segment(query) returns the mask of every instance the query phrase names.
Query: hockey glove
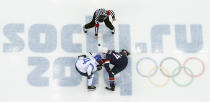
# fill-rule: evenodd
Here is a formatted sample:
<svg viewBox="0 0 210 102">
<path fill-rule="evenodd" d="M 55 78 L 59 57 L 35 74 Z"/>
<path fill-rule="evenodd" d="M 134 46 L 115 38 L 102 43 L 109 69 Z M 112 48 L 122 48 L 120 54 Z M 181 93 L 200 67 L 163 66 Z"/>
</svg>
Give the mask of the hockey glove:
<svg viewBox="0 0 210 102">
<path fill-rule="evenodd" d="M 102 69 L 102 65 L 97 65 L 97 71 L 100 71 Z"/>
</svg>

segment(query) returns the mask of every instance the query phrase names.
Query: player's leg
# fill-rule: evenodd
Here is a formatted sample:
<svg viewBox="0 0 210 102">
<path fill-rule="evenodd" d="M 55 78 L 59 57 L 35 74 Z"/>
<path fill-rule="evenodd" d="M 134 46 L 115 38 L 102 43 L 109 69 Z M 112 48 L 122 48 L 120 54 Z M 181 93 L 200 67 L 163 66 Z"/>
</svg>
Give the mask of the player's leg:
<svg viewBox="0 0 210 102">
<path fill-rule="evenodd" d="M 111 73 L 113 72 L 109 69 L 106 69 L 106 70 L 108 73 L 109 77 L 110 87 L 106 87 L 107 91 L 108 90 L 114 91 L 115 89 L 115 84 L 114 73 Z"/>
<path fill-rule="evenodd" d="M 121 66 L 116 66 L 116 65 L 108 72 L 111 73 L 113 77 L 109 77 L 110 81 L 110 88 L 106 87 L 107 91 L 108 90 L 114 91 L 115 89 L 115 85 L 114 80 L 115 82 L 114 77 L 114 75 L 118 74 L 120 72 L 126 68 Z M 110 76 L 110 75 L 109 74 L 109 76 Z"/>
<path fill-rule="evenodd" d="M 126 68 L 122 66 L 117 66 L 115 67 L 110 71 L 115 75 L 117 74 Z"/>
<path fill-rule="evenodd" d="M 90 90 L 95 90 L 97 88 L 94 86 L 92 86 L 92 82 L 94 77 L 94 74 L 93 74 L 90 76 L 87 75 L 89 74 L 81 72 L 78 67 L 80 66 L 75 65 L 75 67 L 78 73 L 83 76 L 87 77 L 88 83 L 88 87 L 86 87 Z"/>
<path fill-rule="evenodd" d="M 93 80 L 94 76 L 94 74 L 90 75 L 92 76 L 87 76 L 88 84 L 88 89 L 91 90 L 95 90 L 96 88 L 96 87 L 92 85 Z"/>
<path fill-rule="evenodd" d="M 116 33 L 115 32 L 115 29 L 111 22 L 110 21 L 108 17 L 106 17 L 108 18 L 104 20 L 105 25 L 111 30 L 112 30 L 112 34 Z"/>
<path fill-rule="evenodd" d="M 83 27 L 83 31 L 86 33 L 87 33 L 87 29 L 94 27 L 95 23 L 95 15 L 94 13 L 92 20 L 92 21 L 87 24 L 86 23 Z"/>
</svg>

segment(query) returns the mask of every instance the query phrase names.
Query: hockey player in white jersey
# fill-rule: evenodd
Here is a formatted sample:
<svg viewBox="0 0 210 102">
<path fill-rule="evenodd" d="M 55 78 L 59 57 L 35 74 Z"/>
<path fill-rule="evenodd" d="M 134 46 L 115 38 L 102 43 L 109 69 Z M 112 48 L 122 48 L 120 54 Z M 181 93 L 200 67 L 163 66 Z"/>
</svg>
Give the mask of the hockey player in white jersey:
<svg viewBox="0 0 210 102">
<path fill-rule="evenodd" d="M 93 85 L 92 84 L 94 76 L 94 73 L 97 71 L 101 70 L 102 68 L 103 61 L 101 55 L 91 56 L 86 57 L 86 55 L 80 55 L 82 56 L 78 56 L 78 59 L 75 66 L 77 71 L 81 74 L 79 75 L 86 76 L 88 81 L 88 87 L 86 87 L 90 90 L 94 90 L 97 88 Z"/>
</svg>

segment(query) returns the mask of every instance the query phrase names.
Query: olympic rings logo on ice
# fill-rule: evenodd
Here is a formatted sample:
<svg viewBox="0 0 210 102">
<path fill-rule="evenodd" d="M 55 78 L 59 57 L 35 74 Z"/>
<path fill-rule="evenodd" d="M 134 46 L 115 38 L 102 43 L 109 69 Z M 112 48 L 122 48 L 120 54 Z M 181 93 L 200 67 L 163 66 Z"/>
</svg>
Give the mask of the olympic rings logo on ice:
<svg viewBox="0 0 210 102">
<path fill-rule="evenodd" d="M 136 69 L 138 74 L 143 77 L 148 78 L 149 82 L 154 86 L 158 87 L 162 87 L 166 86 L 169 82 L 170 78 L 172 78 L 172 80 L 177 86 L 184 87 L 188 86 L 193 83 L 194 78 L 200 77 L 205 71 L 205 66 L 204 62 L 200 59 L 196 57 L 191 57 L 185 60 L 183 64 L 183 66 L 179 61 L 179 60 L 173 57 L 167 57 L 160 62 L 160 65 L 158 65 L 156 61 L 153 59 L 149 57 L 146 57 L 142 58 L 138 61 L 136 65 Z M 201 64 L 202 70 L 199 74 L 193 74 L 192 70 L 188 67 L 187 68 L 187 63 L 191 63 L 189 62 L 193 60 L 194 60 L 198 61 Z M 151 61 L 154 65 L 154 67 L 150 69 L 147 75 L 141 73 L 139 69 L 142 67 L 140 66 L 139 65 L 144 61 L 142 60 L 147 60 Z M 151 78 L 151 77 L 155 76 L 155 75 L 158 71 L 158 70 L 160 71 L 162 75 L 163 75 L 167 78 L 165 82 L 158 84 L 153 82 Z M 176 68 L 172 70 L 172 74 L 170 75 L 169 71 L 167 69 L 163 67 L 163 63 L 165 63 L 170 60 L 176 62 L 178 64 L 178 68 L 177 66 Z M 175 78 L 179 75 L 182 70 L 186 73 L 186 75 L 190 77 L 190 78 L 189 82 L 185 83 L 181 83 L 177 81 L 176 80 Z"/>
</svg>

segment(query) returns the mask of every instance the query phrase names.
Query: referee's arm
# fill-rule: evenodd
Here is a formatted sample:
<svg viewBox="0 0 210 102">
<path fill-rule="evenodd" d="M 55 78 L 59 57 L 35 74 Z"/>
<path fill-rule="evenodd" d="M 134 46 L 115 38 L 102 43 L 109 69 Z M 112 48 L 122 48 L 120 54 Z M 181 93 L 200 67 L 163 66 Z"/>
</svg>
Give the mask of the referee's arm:
<svg viewBox="0 0 210 102">
<path fill-rule="evenodd" d="M 108 10 L 109 14 L 112 16 L 112 20 L 115 21 L 116 20 L 114 11 L 112 10 Z"/>
</svg>

